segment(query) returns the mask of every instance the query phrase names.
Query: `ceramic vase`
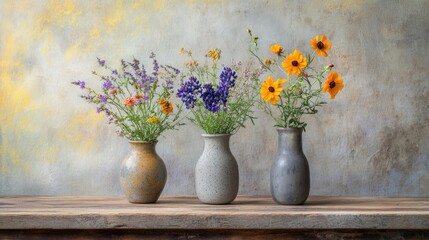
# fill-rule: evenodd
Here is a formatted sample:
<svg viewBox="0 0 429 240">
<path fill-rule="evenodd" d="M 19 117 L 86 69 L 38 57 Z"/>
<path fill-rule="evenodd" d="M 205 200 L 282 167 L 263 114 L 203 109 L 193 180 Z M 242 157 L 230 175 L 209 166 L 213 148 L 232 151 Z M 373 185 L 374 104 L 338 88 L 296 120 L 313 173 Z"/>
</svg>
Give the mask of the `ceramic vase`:
<svg viewBox="0 0 429 240">
<path fill-rule="evenodd" d="M 130 203 L 153 203 L 157 201 L 165 185 L 167 177 L 167 173 L 165 165 L 163 161 L 156 152 L 155 147 L 157 142 L 148 142 L 130 141 L 131 148 L 129 156 L 123 160 L 121 168 L 120 183 L 122 190 Z"/>
<path fill-rule="evenodd" d="M 236 160 L 231 152 L 229 144 L 231 134 L 202 134 L 205 143 L 203 152 L 196 165 L 195 172 L 196 193 L 199 200 L 204 203 L 209 204 L 227 204 L 233 201 L 237 196 L 239 184 L 239 172 Z"/>
<path fill-rule="evenodd" d="M 302 150 L 302 128 L 278 128 L 278 149 L 277 154 L 272 164 L 270 178 L 271 192 L 273 200 L 279 204 L 286 205 L 299 205 L 304 203 L 309 195 L 310 185 L 310 175 L 308 162 Z"/>
</svg>

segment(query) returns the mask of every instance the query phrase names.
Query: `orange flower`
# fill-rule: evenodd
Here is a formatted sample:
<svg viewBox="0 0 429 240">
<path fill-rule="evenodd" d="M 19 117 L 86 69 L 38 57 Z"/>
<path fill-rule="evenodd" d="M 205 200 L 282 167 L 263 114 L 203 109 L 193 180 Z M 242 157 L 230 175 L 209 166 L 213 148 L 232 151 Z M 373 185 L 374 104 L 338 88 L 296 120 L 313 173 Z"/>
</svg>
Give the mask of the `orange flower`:
<svg viewBox="0 0 429 240">
<path fill-rule="evenodd" d="M 283 62 L 282 63 L 283 68 L 288 72 L 288 75 L 295 74 L 297 77 L 300 73 L 301 75 L 302 69 L 304 69 L 307 65 L 307 60 L 301 53 L 301 52 L 295 49 L 293 53 L 287 56 Z"/>
<path fill-rule="evenodd" d="M 282 53 L 283 49 L 283 47 L 277 44 L 275 44 L 271 46 L 270 49 L 273 53 L 278 54 L 278 55 Z"/>
<path fill-rule="evenodd" d="M 135 98 L 133 97 L 129 97 L 127 98 L 123 101 L 123 105 L 130 107 L 134 106 L 137 102 Z"/>
<path fill-rule="evenodd" d="M 212 58 L 211 59 L 215 62 L 216 62 L 220 59 L 221 51 L 220 49 L 216 48 L 212 50 L 210 50 L 206 53 L 206 57 Z"/>
<path fill-rule="evenodd" d="M 197 61 L 193 60 L 191 60 L 185 63 L 185 65 L 186 68 L 192 68 L 190 69 L 198 67 L 198 65 L 199 65 Z"/>
<path fill-rule="evenodd" d="M 328 76 L 327 80 L 325 81 L 324 86 L 322 90 L 324 92 L 329 92 L 330 96 L 330 99 L 334 99 L 336 95 L 339 91 L 343 89 L 344 86 L 342 78 L 339 76 L 337 72 L 331 72 Z"/>
<path fill-rule="evenodd" d="M 268 65 L 268 66 L 275 63 L 275 60 L 271 58 L 267 59 L 264 59 L 263 61 L 264 65 Z"/>
<path fill-rule="evenodd" d="M 173 104 L 169 101 L 165 99 L 161 99 L 160 98 L 159 103 L 161 106 L 162 112 L 168 115 L 169 114 L 173 112 Z"/>
<path fill-rule="evenodd" d="M 317 35 L 316 34 L 315 38 L 311 39 L 311 44 L 313 49 L 316 50 L 319 56 L 324 55 L 326 58 L 328 55 L 327 51 L 331 48 L 331 43 L 330 43 L 325 35 L 322 35 L 320 41 L 319 40 L 319 36 Z"/>
<path fill-rule="evenodd" d="M 159 122 L 159 117 L 157 116 L 153 116 L 147 119 L 148 124 L 149 123 L 158 124 Z"/>
<path fill-rule="evenodd" d="M 261 97 L 266 101 L 264 102 L 270 101 L 270 103 L 274 105 L 279 99 L 280 98 L 280 94 L 283 90 L 284 89 L 280 86 L 287 81 L 284 79 L 278 79 L 275 83 L 273 80 L 271 76 L 268 76 L 267 80 L 261 84 L 261 88 L 260 91 Z"/>
</svg>

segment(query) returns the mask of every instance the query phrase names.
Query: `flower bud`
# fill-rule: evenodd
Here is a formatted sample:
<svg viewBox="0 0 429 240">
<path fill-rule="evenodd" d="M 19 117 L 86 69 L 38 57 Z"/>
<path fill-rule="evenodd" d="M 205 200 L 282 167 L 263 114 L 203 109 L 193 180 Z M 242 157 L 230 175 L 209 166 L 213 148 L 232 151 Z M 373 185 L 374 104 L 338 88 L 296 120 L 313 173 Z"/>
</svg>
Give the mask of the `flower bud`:
<svg viewBox="0 0 429 240">
<path fill-rule="evenodd" d="M 332 69 L 334 66 L 334 64 L 330 64 L 329 67 L 330 68 Z"/>
</svg>

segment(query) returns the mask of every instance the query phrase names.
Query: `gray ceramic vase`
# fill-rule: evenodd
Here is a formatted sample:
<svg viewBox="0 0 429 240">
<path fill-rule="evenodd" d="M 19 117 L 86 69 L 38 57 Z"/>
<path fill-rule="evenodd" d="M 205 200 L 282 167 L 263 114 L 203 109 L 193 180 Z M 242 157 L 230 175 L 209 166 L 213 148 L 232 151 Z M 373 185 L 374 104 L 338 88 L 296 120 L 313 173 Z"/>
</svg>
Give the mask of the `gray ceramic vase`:
<svg viewBox="0 0 429 240">
<path fill-rule="evenodd" d="M 274 200 L 276 203 L 284 205 L 299 205 L 304 203 L 309 195 L 310 185 L 310 176 L 308 163 L 302 149 L 302 128 L 278 128 L 278 152 L 272 164 L 270 177 L 271 193 Z"/>
<path fill-rule="evenodd" d="M 205 144 L 203 152 L 196 165 L 195 174 L 196 192 L 200 201 L 207 204 L 227 204 L 233 201 L 237 196 L 239 184 L 239 174 L 238 165 L 230 149 L 229 144 L 230 134 L 202 134 Z"/>
<path fill-rule="evenodd" d="M 157 201 L 165 185 L 167 177 L 167 173 L 165 165 L 161 158 L 157 154 L 155 150 L 156 142 L 150 143 L 146 142 L 130 141 L 131 149 L 130 155 L 122 162 L 120 178 L 120 183 L 122 190 L 128 199 L 130 203 L 153 203 Z"/>
</svg>

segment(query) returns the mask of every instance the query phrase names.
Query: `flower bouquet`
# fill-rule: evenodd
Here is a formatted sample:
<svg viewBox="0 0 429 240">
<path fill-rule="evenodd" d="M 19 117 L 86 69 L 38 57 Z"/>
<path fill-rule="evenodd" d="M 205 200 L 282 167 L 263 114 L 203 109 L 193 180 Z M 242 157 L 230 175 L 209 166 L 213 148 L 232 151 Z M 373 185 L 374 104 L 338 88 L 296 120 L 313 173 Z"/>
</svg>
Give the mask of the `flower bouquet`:
<svg viewBox="0 0 429 240">
<path fill-rule="evenodd" d="M 95 104 L 97 113 L 105 112 L 109 124 L 114 124 L 119 127 L 118 134 L 125 137 L 131 141 L 155 142 L 160 135 L 167 129 L 173 129 L 179 124 L 179 118 L 182 111 L 181 105 L 176 105 L 176 111 L 170 99 L 174 94 L 174 81 L 179 78 L 180 71 L 178 69 L 168 65 L 159 65 L 153 52 L 150 57 L 153 61 L 153 70 L 149 74 L 137 58 L 130 62 L 121 59 L 121 69 L 113 69 L 106 64 L 105 60 L 97 59 L 100 66 L 108 72 L 107 76 L 94 71 L 93 74 L 99 77 L 101 85 L 101 91 L 88 87 L 85 81 L 71 82 L 87 92 L 82 97 L 90 103 Z"/>
<path fill-rule="evenodd" d="M 191 110 L 192 116 L 188 118 L 207 134 L 233 134 L 237 132 L 240 127 L 244 127 L 244 122 L 249 118 L 253 123 L 252 108 L 256 99 L 259 85 L 259 77 L 264 71 L 264 69 L 252 69 L 251 65 L 244 66 L 240 61 L 229 66 L 224 66 L 221 71 L 218 67 L 218 62 L 221 56 L 221 50 L 214 49 L 207 52 L 204 64 L 200 65 L 192 56 L 192 52 L 182 49 L 180 52 L 187 55 L 192 59 L 184 64 L 188 70 L 188 80 L 183 82 L 178 91 L 177 96 L 181 98 L 187 109 Z"/>
<path fill-rule="evenodd" d="M 258 97 L 259 77 L 265 70 L 261 68 L 252 69 L 252 65 L 244 65 L 240 62 L 219 69 L 219 62 L 222 50 L 214 49 L 207 52 L 205 62 L 201 64 L 193 58 L 191 51 L 181 49 L 181 53 L 191 58 L 185 65 L 188 70 L 187 76 L 188 80 L 182 82 L 177 94 L 191 113 L 190 120 L 204 131 L 205 148 L 196 165 L 196 190 L 198 198 L 204 203 L 213 204 L 225 204 L 234 200 L 238 190 L 238 165 L 229 148 L 229 139 L 232 134 L 236 133 L 239 128 L 244 126 L 245 120 L 250 119 L 253 123 L 252 108 Z"/>
<path fill-rule="evenodd" d="M 267 104 L 260 104 L 263 110 L 269 114 L 276 122 L 275 127 L 292 128 L 304 128 L 308 125 L 300 118 L 305 114 L 314 114 L 318 112 L 316 108 L 327 103 L 322 100 L 322 92 L 328 92 L 333 100 L 338 92 L 343 89 L 344 85 L 342 79 L 337 72 L 330 72 L 335 65 L 330 64 L 320 69 L 317 69 L 311 66 L 315 58 L 315 55 L 327 57 L 331 44 L 325 35 L 315 36 L 311 41 L 312 52 L 303 54 L 299 50 L 295 49 L 286 55 L 285 51 L 281 45 L 275 44 L 270 47 L 270 50 L 275 56 L 271 58 L 267 58 L 263 60 L 257 54 L 258 42 L 258 37 L 254 37 L 249 29 L 249 34 L 251 38 L 252 44 L 249 50 L 260 62 L 265 69 L 274 74 L 275 68 L 280 70 L 284 75 L 274 81 L 273 76 L 268 76 L 265 82 L 262 83 L 260 91 L 261 97 L 265 102 L 270 102 L 271 106 Z M 327 72 L 329 72 L 326 82 L 322 82 Z M 279 112 L 273 111 L 272 106 Z M 286 83 L 286 87 L 282 85 Z"/>
<path fill-rule="evenodd" d="M 317 114 L 317 107 L 327 104 L 322 99 L 322 92 L 328 92 L 332 100 L 344 86 L 343 81 L 337 72 L 330 72 L 335 65 L 331 64 L 319 69 L 311 66 L 317 55 L 327 57 L 332 44 L 325 35 L 315 36 L 310 42 L 313 52 L 302 54 L 297 48 L 286 52 L 282 46 L 278 44 L 271 45 L 270 50 L 275 56 L 264 60 L 257 54 L 258 46 L 258 37 L 253 36 L 251 30 L 248 31 L 251 41 L 249 51 L 259 60 L 263 68 L 275 75 L 275 68 L 282 72 L 281 77 L 274 79 L 270 74 L 261 85 L 260 92 L 262 100 L 260 104 L 261 108 L 273 118 L 279 135 L 279 149 L 271 169 L 271 192 L 274 200 L 280 204 L 303 204 L 308 196 L 310 188 L 310 179 L 308 162 L 302 150 L 302 132 L 307 124 L 301 119 L 304 114 Z M 323 82 L 325 75 L 329 72 L 327 79 Z"/>
<path fill-rule="evenodd" d="M 81 97 L 90 103 L 95 105 L 98 113 L 104 112 L 107 117 L 109 124 L 115 124 L 118 128 L 118 134 L 127 138 L 131 145 L 131 154 L 122 162 L 121 175 L 121 187 L 131 203 L 150 203 L 156 201 L 164 188 L 167 175 L 165 166 L 161 158 L 156 154 L 155 147 L 158 138 L 165 130 L 173 129 L 180 124 L 181 105 L 173 105 L 171 99 L 174 95 L 174 81 L 180 77 L 180 72 L 177 68 L 167 65 L 159 65 L 153 52 L 150 57 L 154 66 L 151 73 L 136 58 L 129 62 L 121 59 L 121 67 L 117 69 L 112 68 L 107 65 L 105 60 L 97 59 L 99 66 L 108 74 L 101 74 L 95 71 L 92 73 L 100 79 L 100 90 L 88 87 L 85 81 L 71 82 L 86 92 Z"/>
</svg>

